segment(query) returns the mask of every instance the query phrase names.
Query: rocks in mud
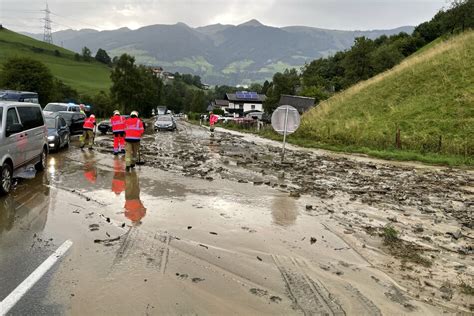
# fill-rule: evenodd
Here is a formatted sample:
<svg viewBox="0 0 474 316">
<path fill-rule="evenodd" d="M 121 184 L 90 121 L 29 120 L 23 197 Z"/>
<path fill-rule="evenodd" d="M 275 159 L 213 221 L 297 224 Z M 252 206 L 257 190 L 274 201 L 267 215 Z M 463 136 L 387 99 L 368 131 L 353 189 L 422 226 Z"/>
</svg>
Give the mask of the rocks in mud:
<svg viewBox="0 0 474 316">
<path fill-rule="evenodd" d="M 97 224 L 90 224 L 89 226 L 89 230 L 91 231 L 95 231 L 99 230 L 99 225 Z"/>
<path fill-rule="evenodd" d="M 310 244 L 312 245 L 317 242 L 317 239 L 315 237 L 311 237 L 310 240 Z"/>
<path fill-rule="evenodd" d="M 423 225 L 420 223 L 416 224 L 415 224 L 413 228 L 413 232 L 416 233 L 423 233 L 424 231 Z"/>
<path fill-rule="evenodd" d="M 268 291 L 256 288 L 252 288 L 248 291 L 254 295 L 259 296 L 259 297 L 268 295 Z"/>
<path fill-rule="evenodd" d="M 195 277 L 191 279 L 193 283 L 197 283 L 205 281 L 206 280 L 198 277 Z"/>
<path fill-rule="evenodd" d="M 290 197 L 299 198 L 301 195 L 299 192 L 295 191 L 291 191 L 290 193 Z"/>
<path fill-rule="evenodd" d="M 454 232 L 447 232 L 446 234 L 451 236 L 455 239 L 457 240 L 462 237 L 462 233 L 461 230 L 458 230 Z"/>
</svg>

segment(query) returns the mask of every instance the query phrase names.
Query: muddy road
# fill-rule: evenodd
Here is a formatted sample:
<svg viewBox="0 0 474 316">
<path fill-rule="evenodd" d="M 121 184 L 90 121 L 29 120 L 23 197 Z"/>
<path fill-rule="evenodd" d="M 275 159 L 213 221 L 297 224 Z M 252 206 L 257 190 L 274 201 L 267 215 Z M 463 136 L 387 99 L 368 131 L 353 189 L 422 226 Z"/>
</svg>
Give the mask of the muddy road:
<svg viewBox="0 0 474 316">
<path fill-rule="evenodd" d="M 142 160 L 146 162 L 132 173 L 125 173 L 124 157 L 111 155 L 112 141 L 111 135 L 96 137 L 96 151 L 80 151 L 75 144 L 67 151 L 49 155 L 48 170 L 32 180 L 20 180 L 13 194 L 0 200 L 0 301 L 6 297 L 67 239 L 74 242 L 70 249 L 18 302 L 10 311 L 11 315 L 40 314 L 105 315 L 212 314 L 397 315 L 431 315 L 472 313 L 474 306 L 472 291 L 474 271 L 473 239 L 474 177 L 470 171 L 420 167 L 405 164 L 393 165 L 368 159 L 290 148 L 285 163 L 280 164 L 278 143 L 219 130 L 212 137 L 206 129 L 178 121 L 178 132 L 148 133 L 142 143 Z"/>
</svg>

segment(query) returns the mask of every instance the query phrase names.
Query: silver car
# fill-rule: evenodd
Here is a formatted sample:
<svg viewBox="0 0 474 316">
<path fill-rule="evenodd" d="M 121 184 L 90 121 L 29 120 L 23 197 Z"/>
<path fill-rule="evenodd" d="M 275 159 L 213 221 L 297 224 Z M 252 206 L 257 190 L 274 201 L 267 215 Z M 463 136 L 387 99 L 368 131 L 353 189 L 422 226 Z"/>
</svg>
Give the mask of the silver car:
<svg viewBox="0 0 474 316">
<path fill-rule="evenodd" d="M 0 194 L 8 194 L 12 187 L 12 181 L 16 174 L 31 164 L 35 165 L 36 170 L 41 171 L 46 168 L 46 160 L 48 152 L 47 128 L 45 124 L 43 113 L 39 104 L 20 102 L 0 101 Z"/>
<path fill-rule="evenodd" d="M 173 131 L 177 128 L 175 119 L 170 115 L 161 115 L 159 116 L 158 116 L 156 121 L 154 125 L 154 129 L 155 131 L 168 130 Z"/>
<path fill-rule="evenodd" d="M 69 103 L 49 103 L 45 106 L 44 111 L 53 112 L 58 112 L 62 111 L 71 112 L 80 112 L 81 110 L 79 105 L 77 105 Z"/>
</svg>

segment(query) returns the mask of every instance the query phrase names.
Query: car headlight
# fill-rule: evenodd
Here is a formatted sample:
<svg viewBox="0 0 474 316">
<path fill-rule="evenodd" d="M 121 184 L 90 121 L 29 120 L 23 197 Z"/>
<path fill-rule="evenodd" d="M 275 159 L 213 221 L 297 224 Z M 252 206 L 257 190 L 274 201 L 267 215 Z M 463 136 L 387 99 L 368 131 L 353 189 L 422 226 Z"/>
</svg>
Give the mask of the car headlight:
<svg viewBox="0 0 474 316">
<path fill-rule="evenodd" d="M 51 141 L 55 140 L 56 137 L 54 136 L 48 136 L 48 140 Z"/>
</svg>

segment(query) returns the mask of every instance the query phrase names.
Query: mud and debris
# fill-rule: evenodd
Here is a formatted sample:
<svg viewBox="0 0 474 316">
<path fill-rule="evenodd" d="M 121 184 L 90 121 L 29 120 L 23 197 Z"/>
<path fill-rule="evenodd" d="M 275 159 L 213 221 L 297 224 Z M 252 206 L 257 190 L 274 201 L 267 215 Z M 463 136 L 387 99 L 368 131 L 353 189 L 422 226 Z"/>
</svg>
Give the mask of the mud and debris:
<svg viewBox="0 0 474 316">
<path fill-rule="evenodd" d="M 206 129 L 179 122 L 176 133 L 148 133 L 142 142 L 141 155 L 145 163 L 127 176 L 123 170 L 123 157 L 111 156 L 112 142 L 110 136 L 99 136 L 96 141 L 98 150 L 81 156 L 73 146 L 68 152 L 50 157 L 50 167 L 42 179 L 33 179 L 35 190 L 30 190 L 27 182 L 19 181 L 7 212 L 0 213 L 0 270 L 12 261 L 1 256 L 8 247 L 30 247 L 32 243 L 47 255 L 64 238 L 73 239 L 76 247 L 50 280 L 41 301 L 73 314 L 103 314 L 109 311 L 126 314 L 191 314 L 224 314 L 231 311 L 237 314 L 316 314 L 337 315 L 448 314 L 472 312 L 474 266 L 473 240 L 474 176 L 471 171 L 378 161 L 364 157 L 333 154 L 315 150 L 303 150 L 289 146 L 284 163 L 280 162 L 280 144 L 251 136 L 217 130 L 212 138 Z M 34 192 L 35 205 L 28 196 L 14 196 L 25 188 Z M 27 231 L 30 237 L 22 243 L 18 236 Z M 87 175 L 94 169 L 93 182 Z"/>
</svg>

